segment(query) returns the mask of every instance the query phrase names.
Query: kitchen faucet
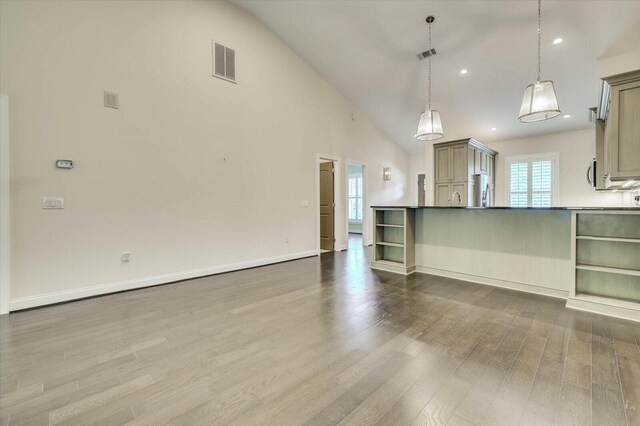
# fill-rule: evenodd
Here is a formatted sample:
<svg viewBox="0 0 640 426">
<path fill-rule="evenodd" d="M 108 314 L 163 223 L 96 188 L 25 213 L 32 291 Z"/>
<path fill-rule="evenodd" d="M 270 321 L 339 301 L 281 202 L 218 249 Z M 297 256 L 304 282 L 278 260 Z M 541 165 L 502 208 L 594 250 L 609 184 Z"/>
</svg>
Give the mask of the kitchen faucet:
<svg viewBox="0 0 640 426">
<path fill-rule="evenodd" d="M 458 205 L 460 205 L 462 204 L 462 200 L 461 195 L 458 191 L 454 191 L 452 194 L 451 198 L 454 200 L 457 194 L 458 200 Z M 454 202 L 453 206 L 454 204 L 455 206 L 455 201 Z"/>
</svg>

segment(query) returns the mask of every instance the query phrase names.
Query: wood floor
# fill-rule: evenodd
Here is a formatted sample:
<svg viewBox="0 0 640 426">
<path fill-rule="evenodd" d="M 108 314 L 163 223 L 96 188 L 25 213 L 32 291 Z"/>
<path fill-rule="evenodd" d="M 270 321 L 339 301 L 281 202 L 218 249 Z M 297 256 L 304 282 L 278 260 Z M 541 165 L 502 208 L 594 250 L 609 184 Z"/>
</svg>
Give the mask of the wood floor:
<svg viewBox="0 0 640 426">
<path fill-rule="evenodd" d="M 369 270 L 365 252 L 355 243 L 347 253 L 328 253 L 318 257 L 17 313 L 0 318 L 0 425 L 95 424 L 146 424 L 331 425 L 335 424 L 532 425 L 640 425 L 640 324 L 568 310 L 560 300 L 420 274 L 408 277 Z"/>
</svg>

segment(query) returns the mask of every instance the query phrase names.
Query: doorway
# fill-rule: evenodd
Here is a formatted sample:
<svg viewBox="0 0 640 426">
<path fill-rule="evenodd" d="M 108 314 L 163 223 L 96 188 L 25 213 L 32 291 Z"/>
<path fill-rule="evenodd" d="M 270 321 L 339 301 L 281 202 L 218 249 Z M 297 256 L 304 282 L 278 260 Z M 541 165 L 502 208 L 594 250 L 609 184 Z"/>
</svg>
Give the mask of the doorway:
<svg viewBox="0 0 640 426">
<path fill-rule="evenodd" d="M 319 166 L 319 212 L 320 234 L 320 252 L 334 251 L 335 247 L 335 194 L 334 190 L 335 184 L 335 169 L 334 162 L 330 160 L 321 159 Z"/>
<path fill-rule="evenodd" d="M 417 173 L 417 206 L 426 206 L 426 173 Z"/>
<path fill-rule="evenodd" d="M 365 219 L 366 215 L 365 194 L 365 167 L 363 164 L 347 163 L 347 208 L 348 244 L 350 249 L 353 246 L 364 246 Z"/>
</svg>

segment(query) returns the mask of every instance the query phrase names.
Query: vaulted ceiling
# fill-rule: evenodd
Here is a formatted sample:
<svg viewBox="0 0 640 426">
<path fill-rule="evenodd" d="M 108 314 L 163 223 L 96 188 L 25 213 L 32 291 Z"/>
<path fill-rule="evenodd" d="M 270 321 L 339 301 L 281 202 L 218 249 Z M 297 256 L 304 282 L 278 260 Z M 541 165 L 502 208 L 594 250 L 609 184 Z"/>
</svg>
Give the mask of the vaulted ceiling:
<svg viewBox="0 0 640 426">
<path fill-rule="evenodd" d="M 445 134 L 443 141 L 472 137 L 484 142 L 581 129 L 589 127 L 587 109 L 596 105 L 599 85 L 596 70 L 598 58 L 640 48 L 640 1 L 542 1 L 542 79 L 554 79 L 562 114 L 572 114 L 570 118 L 559 117 L 545 122 L 525 124 L 518 122 L 517 117 L 525 86 L 536 79 L 537 1 L 437 1 L 231 0 L 236 4 L 252 13 L 365 113 L 395 141 L 410 152 L 417 152 L 425 144 L 414 139 L 419 116 L 427 99 L 427 60 L 418 61 L 417 54 L 427 49 L 428 39 L 426 16 L 434 14 L 433 47 L 438 51 L 432 62 L 432 105 L 441 113 Z M 553 45 L 553 39 L 563 37 L 563 43 Z M 467 69 L 468 73 L 461 76 L 460 69 Z"/>
</svg>

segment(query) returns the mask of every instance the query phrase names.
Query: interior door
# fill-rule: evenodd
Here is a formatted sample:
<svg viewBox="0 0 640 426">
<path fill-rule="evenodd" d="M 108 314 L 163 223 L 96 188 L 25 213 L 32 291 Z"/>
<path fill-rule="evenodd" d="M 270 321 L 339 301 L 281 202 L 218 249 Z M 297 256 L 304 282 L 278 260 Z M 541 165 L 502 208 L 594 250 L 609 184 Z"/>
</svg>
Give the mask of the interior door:
<svg viewBox="0 0 640 426">
<path fill-rule="evenodd" d="M 417 181 L 418 189 L 418 206 L 425 206 L 426 201 L 425 200 L 426 192 L 425 183 L 426 185 L 425 178 L 425 174 L 419 174 L 418 177 L 418 183 Z"/>
<path fill-rule="evenodd" d="M 320 246 L 322 250 L 334 250 L 334 169 L 333 162 L 320 163 Z"/>
</svg>

